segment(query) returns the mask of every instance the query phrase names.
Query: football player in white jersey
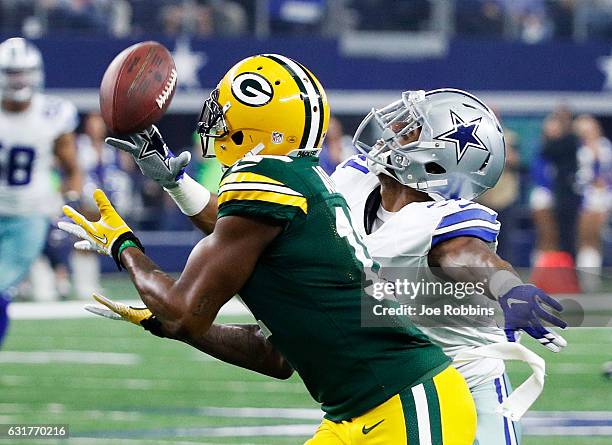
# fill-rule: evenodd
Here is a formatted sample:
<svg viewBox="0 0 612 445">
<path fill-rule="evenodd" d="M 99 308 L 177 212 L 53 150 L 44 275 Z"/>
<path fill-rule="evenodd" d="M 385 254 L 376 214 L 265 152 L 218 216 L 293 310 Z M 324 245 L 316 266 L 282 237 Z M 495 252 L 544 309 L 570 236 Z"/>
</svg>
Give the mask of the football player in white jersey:
<svg viewBox="0 0 612 445">
<path fill-rule="evenodd" d="M 41 93 L 44 78 L 42 56 L 36 47 L 23 38 L 11 38 L 0 44 L 0 271 L 0 344 L 7 326 L 8 289 L 21 280 L 43 248 L 50 222 L 50 217 L 59 215 L 61 210 L 61 197 L 52 187 L 52 172 L 57 161 L 63 173 L 63 192 L 68 200 L 75 201 L 80 197 L 81 175 L 76 160 L 76 151 L 73 134 L 78 122 L 76 108 L 70 103 L 62 99 L 48 96 Z"/>
<path fill-rule="evenodd" d="M 386 268 L 394 270 L 393 275 L 403 270 L 415 280 L 488 283 L 487 296 L 498 300 L 504 311 L 506 334 L 490 319 L 489 325 L 474 327 L 474 317 L 455 318 L 451 326 L 430 326 L 421 328 L 452 357 L 483 346 L 515 340 L 515 332 L 521 328 L 555 353 L 566 345 L 565 340 L 542 325 L 542 320 L 564 328 L 565 323 L 548 312 L 544 305 L 561 310 L 557 302 L 534 286 L 524 284 L 510 265 L 495 254 L 496 237 L 501 227 L 494 211 L 471 201 L 496 183 L 503 169 L 505 153 L 502 129 L 491 110 L 477 98 L 460 90 L 441 90 L 404 92 L 401 99 L 381 109 L 374 109 L 364 120 L 355 134 L 354 144 L 363 154 L 351 157 L 337 168 L 332 177 L 338 190 L 347 199 L 355 226 L 359 226 L 369 253 L 380 263 L 383 276 Z M 499 414 L 496 409 L 508 396 L 511 391 L 502 359 L 480 357 L 455 364 L 466 379 L 476 403 L 478 416 L 477 445 L 516 445 L 520 443 L 518 424 Z M 374 130 L 368 142 L 366 132 Z"/>
</svg>

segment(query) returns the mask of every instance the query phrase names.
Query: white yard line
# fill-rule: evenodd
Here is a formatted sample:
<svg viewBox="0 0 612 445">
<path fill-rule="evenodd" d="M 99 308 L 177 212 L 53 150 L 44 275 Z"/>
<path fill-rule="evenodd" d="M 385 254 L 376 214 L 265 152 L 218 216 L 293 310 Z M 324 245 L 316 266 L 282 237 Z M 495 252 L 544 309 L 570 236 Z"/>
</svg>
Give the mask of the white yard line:
<svg viewBox="0 0 612 445">
<path fill-rule="evenodd" d="M 92 300 L 83 300 L 81 301 L 53 302 L 18 302 L 9 304 L 9 318 L 16 320 L 39 320 L 62 319 L 89 318 L 101 318 L 84 310 L 83 305 L 96 303 Z M 233 299 L 224 305 L 219 314 L 233 316 L 251 314 L 238 299 Z M 143 306 L 142 302 L 138 300 L 120 300 L 126 304 L 134 306 Z"/>
<path fill-rule="evenodd" d="M 175 380 L 169 379 L 159 379 L 96 377 L 76 377 L 68 376 L 64 377 L 11 375 L 0 375 L 0 384 L 16 387 L 56 387 L 60 383 L 65 383 L 72 389 L 86 389 L 92 391 L 123 391 L 127 389 L 154 389 L 158 391 L 180 392 L 189 391 L 222 392 L 231 392 L 242 393 L 246 391 L 268 394 L 273 393 L 291 393 L 302 394 L 305 390 L 302 382 L 287 382 L 233 381 L 197 380 L 188 388 L 179 388 Z"/>
<path fill-rule="evenodd" d="M 117 431 L 113 430 L 88 433 L 84 433 L 84 437 L 97 435 L 114 437 L 121 436 L 129 438 L 136 436 L 153 438 L 170 436 L 179 437 L 259 437 L 263 436 L 268 437 L 297 436 L 312 436 L 317 429 L 317 423 L 312 423 L 308 424 L 273 425 L 263 426 L 234 426 L 212 427 L 189 427 L 144 429 L 121 431 Z"/>
<path fill-rule="evenodd" d="M 543 436 L 547 437 L 556 436 L 612 436 L 612 426 L 554 426 L 548 425 L 540 427 L 530 427 L 527 425 L 523 425 L 524 434 L 531 436 Z"/>
<path fill-rule="evenodd" d="M 0 364 L 39 364 L 62 363 L 70 363 L 100 365 L 116 365 L 131 366 L 141 363 L 141 356 L 131 353 L 119 353 L 80 351 L 76 350 L 51 350 L 49 351 L 30 351 L 26 352 L 18 351 L 0 351 Z"/>
<path fill-rule="evenodd" d="M 601 368 L 600 364 L 571 363 L 570 363 L 555 363 L 550 365 L 548 371 L 552 374 L 568 374 L 572 375 L 579 374 L 591 374 L 591 375 L 599 373 Z"/>
</svg>

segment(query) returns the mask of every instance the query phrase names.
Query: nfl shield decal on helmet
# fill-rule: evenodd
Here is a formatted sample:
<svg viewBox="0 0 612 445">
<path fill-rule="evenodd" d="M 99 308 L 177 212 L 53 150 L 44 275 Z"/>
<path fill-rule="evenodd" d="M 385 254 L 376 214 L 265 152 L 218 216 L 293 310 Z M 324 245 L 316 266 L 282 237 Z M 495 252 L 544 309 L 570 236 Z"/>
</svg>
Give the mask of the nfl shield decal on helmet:
<svg viewBox="0 0 612 445">
<path fill-rule="evenodd" d="M 272 143 L 277 144 L 279 144 L 283 142 L 283 134 L 280 132 L 275 131 L 271 133 Z"/>
</svg>

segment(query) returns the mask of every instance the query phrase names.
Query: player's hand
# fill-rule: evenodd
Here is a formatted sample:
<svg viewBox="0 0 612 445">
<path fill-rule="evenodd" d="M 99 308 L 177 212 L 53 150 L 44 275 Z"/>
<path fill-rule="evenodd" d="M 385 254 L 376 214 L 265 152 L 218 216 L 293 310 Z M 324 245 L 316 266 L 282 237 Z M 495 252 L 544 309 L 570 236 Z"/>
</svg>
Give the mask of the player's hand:
<svg viewBox="0 0 612 445">
<path fill-rule="evenodd" d="M 93 196 L 99 210 L 101 217 L 97 222 L 88 221 L 85 217 L 68 205 L 63 207 L 64 214 L 75 222 L 74 224 L 62 221 L 58 222 L 58 228 L 81 239 L 74 245 L 77 250 L 93 251 L 113 257 L 120 268 L 121 266 L 119 259 L 120 249 L 125 242 L 144 251 L 142 245 L 122 218 L 116 211 L 102 190 L 95 189 Z"/>
<path fill-rule="evenodd" d="M 104 307 L 97 305 L 86 305 L 84 309 L 96 315 L 114 320 L 125 321 L 143 327 L 151 332 L 155 335 L 163 337 L 161 330 L 161 325 L 157 319 L 147 307 L 136 307 L 128 306 L 122 303 L 113 301 L 99 294 L 93 293 L 93 298 Z"/>
<path fill-rule="evenodd" d="M 509 341 L 517 341 L 517 330 L 522 330 L 537 340 L 544 346 L 554 352 L 558 352 L 567 345 L 565 339 L 543 325 L 544 320 L 555 326 L 565 328 L 567 323 L 549 312 L 547 307 L 560 312 L 564 309 L 561 304 L 537 287 L 525 284 L 514 287 L 498 299 L 504 313 L 506 335 Z"/>
<path fill-rule="evenodd" d="M 173 153 L 167 146 L 162 136 L 157 127 L 153 125 L 143 132 L 130 135 L 131 142 L 126 140 L 109 137 L 105 139 L 106 143 L 133 156 L 143 175 L 155 181 L 163 187 L 168 189 L 172 189 L 178 185 L 178 181 L 184 173 L 185 168 L 191 160 L 191 152 L 185 151 L 175 157 Z"/>
</svg>

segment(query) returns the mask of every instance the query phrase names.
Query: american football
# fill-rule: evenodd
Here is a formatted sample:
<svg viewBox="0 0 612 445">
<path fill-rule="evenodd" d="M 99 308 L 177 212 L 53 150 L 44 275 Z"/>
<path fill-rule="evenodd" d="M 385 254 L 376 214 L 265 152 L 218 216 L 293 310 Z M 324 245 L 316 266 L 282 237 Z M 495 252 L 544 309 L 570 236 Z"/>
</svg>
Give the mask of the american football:
<svg viewBox="0 0 612 445">
<path fill-rule="evenodd" d="M 141 131 L 158 121 L 171 103 L 176 88 L 177 78 L 177 71 L 170 52 L 162 45 L 154 41 L 147 41 L 130 46 L 117 55 L 108 67 L 103 77 L 100 88 L 100 108 L 103 119 L 110 131 L 117 134 L 127 134 Z"/>
</svg>

